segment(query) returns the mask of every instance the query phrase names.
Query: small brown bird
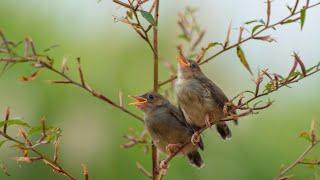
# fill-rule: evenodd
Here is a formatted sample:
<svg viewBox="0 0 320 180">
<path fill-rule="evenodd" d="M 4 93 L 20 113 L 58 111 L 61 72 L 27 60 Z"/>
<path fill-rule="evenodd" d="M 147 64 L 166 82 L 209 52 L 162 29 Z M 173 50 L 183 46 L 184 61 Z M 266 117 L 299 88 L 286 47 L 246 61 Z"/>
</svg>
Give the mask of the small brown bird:
<svg viewBox="0 0 320 180">
<path fill-rule="evenodd" d="M 173 105 L 165 98 L 159 94 L 154 92 L 150 92 L 140 96 L 131 96 L 135 101 L 130 105 L 134 105 L 143 111 L 144 111 L 144 120 L 145 126 L 147 130 L 150 134 L 153 141 L 156 147 L 161 151 L 167 154 L 175 152 L 174 150 L 180 149 L 184 144 L 188 143 L 181 151 L 182 154 L 186 156 L 191 164 L 197 167 L 203 167 L 203 161 L 198 151 L 198 147 L 199 148 L 203 149 L 203 142 L 201 141 L 196 145 L 189 143 L 193 134 L 194 132 L 193 130 L 186 122 L 181 111 Z"/>
<path fill-rule="evenodd" d="M 178 103 L 183 112 L 187 122 L 193 126 L 196 130 L 201 128 L 205 126 L 210 126 L 210 122 L 216 122 L 216 128 L 218 132 L 223 139 L 227 139 L 231 138 L 231 132 L 226 123 L 224 122 L 217 122 L 222 118 L 226 116 L 223 109 L 226 102 L 228 102 L 228 99 L 221 89 L 207 77 L 201 70 L 197 62 L 191 60 L 187 60 L 180 52 L 180 56 L 178 58 L 178 78 L 175 87 Z"/>
</svg>

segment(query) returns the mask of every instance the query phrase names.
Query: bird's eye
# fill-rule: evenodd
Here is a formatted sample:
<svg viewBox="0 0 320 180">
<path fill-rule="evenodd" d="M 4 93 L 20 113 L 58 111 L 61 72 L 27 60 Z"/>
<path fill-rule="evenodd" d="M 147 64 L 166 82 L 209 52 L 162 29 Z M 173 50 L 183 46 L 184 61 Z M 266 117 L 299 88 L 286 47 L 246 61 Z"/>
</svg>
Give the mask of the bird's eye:
<svg viewBox="0 0 320 180">
<path fill-rule="evenodd" d="M 149 94 L 148 97 L 149 100 L 153 100 L 154 98 L 155 97 L 151 94 Z"/>
<path fill-rule="evenodd" d="M 196 67 L 196 65 L 192 63 L 191 65 L 190 65 L 192 69 L 195 69 Z"/>
</svg>

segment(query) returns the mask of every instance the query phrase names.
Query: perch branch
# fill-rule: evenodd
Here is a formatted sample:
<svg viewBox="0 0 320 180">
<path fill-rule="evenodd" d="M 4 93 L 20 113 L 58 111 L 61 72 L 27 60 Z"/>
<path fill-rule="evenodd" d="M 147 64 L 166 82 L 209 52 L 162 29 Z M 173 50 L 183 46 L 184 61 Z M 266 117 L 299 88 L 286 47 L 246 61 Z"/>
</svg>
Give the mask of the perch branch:
<svg viewBox="0 0 320 180">
<path fill-rule="evenodd" d="M 256 38 L 256 36 L 270 29 L 272 29 L 278 26 L 283 24 L 288 20 L 292 18 L 296 15 L 298 15 L 301 13 L 301 9 L 300 11 L 294 12 L 289 15 L 286 17 L 280 20 L 275 23 L 268 25 L 268 23 L 265 27 L 258 31 L 250 35 L 249 37 L 245 38 L 238 42 L 226 47 L 221 49 L 221 50 L 207 58 L 203 60 L 200 64 L 201 65 L 206 63 L 220 55 L 229 50 L 235 48 L 244 43 L 250 40 L 252 40 Z M 159 85 L 160 87 L 175 80 L 177 77 L 176 75 L 171 77 L 170 78 L 159 83 Z M 320 5 L 320 2 L 314 4 L 307 6 L 309 7 L 305 7 L 305 10 L 313 8 Z"/>
</svg>

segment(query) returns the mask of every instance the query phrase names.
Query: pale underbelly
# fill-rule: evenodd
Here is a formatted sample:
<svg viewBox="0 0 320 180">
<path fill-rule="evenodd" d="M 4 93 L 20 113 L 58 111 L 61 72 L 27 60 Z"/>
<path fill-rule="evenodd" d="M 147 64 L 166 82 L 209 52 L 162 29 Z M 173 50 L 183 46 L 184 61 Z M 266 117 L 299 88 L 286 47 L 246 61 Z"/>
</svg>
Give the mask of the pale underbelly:
<svg viewBox="0 0 320 180">
<path fill-rule="evenodd" d="M 204 127 L 206 124 L 206 116 L 208 116 L 210 122 L 215 122 L 220 120 L 224 116 L 222 110 L 213 106 L 204 106 L 198 103 L 194 102 L 195 103 L 185 104 L 181 106 L 181 107 L 185 115 L 186 121 L 190 124 L 192 124 L 198 127 Z"/>
</svg>

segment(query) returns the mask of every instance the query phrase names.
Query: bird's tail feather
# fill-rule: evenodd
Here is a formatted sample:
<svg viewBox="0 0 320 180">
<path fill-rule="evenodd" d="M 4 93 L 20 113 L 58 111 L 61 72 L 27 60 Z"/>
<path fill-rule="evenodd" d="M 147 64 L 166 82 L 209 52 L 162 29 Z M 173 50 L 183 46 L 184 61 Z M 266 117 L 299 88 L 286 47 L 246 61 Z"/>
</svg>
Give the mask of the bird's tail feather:
<svg viewBox="0 0 320 180">
<path fill-rule="evenodd" d="M 224 140 L 231 139 L 232 136 L 231 131 L 225 122 L 218 122 L 220 123 L 216 124 L 216 128 L 219 134 Z"/>
<path fill-rule="evenodd" d="M 188 152 L 187 156 L 190 163 L 195 166 L 199 168 L 202 168 L 204 165 L 204 163 L 199 152 L 197 151 L 193 151 L 189 153 Z"/>
</svg>

